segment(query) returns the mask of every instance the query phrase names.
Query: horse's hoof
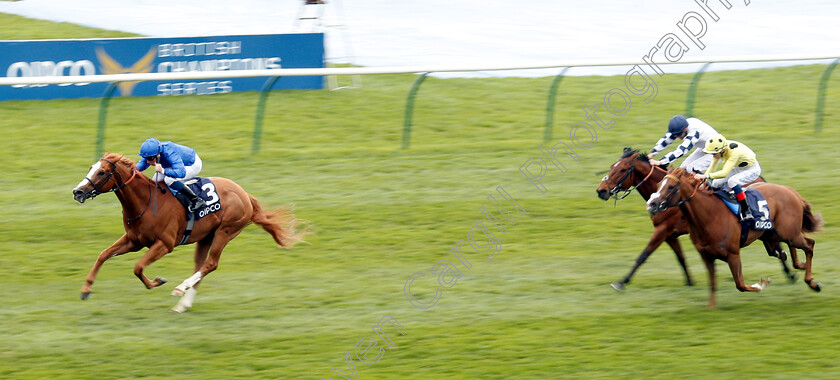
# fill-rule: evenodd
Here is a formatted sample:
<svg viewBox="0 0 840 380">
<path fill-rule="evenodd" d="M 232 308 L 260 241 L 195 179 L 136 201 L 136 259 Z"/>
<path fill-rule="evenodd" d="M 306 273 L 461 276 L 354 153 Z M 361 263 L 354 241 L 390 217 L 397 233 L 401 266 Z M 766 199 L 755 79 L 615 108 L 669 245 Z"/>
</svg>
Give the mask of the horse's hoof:
<svg viewBox="0 0 840 380">
<path fill-rule="evenodd" d="M 186 292 L 180 289 L 176 288 L 171 292 L 172 296 L 180 297 L 184 296 L 185 293 Z"/>
<path fill-rule="evenodd" d="M 158 276 L 154 279 L 160 284 L 157 286 L 160 286 L 168 282 L 167 281 L 165 278 Z"/>
<path fill-rule="evenodd" d="M 694 286 L 694 283 L 691 281 L 687 281 L 685 285 L 688 286 Z"/>
<path fill-rule="evenodd" d="M 789 282 L 791 283 L 795 283 L 797 279 L 797 278 L 796 274 L 791 274 L 789 277 Z"/>
<path fill-rule="evenodd" d="M 785 251 L 780 251 L 778 257 L 783 262 L 787 260 L 787 255 Z"/>
<path fill-rule="evenodd" d="M 760 291 L 767 287 L 772 281 L 770 278 L 763 278 L 757 283 L 755 283 L 750 286 L 753 288 L 757 288 L 759 292 Z"/>
<path fill-rule="evenodd" d="M 81 295 L 81 300 L 85 300 L 89 298 L 91 294 L 91 292 L 82 292 Z"/>
<path fill-rule="evenodd" d="M 817 292 L 820 292 L 821 290 L 821 286 L 819 282 L 811 288 L 813 289 L 813 290 Z"/>
<path fill-rule="evenodd" d="M 187 308 L 179 304 L 180 305 L 177 305 L 171 309 L 172 312 L 180 314 L 185 312 L 187 309 Z"/>
<path fill-rule="evenodd" d="M 615 282 L 610 284 L 612 288 L 618 291 L 622 291 L 625 290 L 625 286 L 624 283 L 620 282 Z"/>
</svg>

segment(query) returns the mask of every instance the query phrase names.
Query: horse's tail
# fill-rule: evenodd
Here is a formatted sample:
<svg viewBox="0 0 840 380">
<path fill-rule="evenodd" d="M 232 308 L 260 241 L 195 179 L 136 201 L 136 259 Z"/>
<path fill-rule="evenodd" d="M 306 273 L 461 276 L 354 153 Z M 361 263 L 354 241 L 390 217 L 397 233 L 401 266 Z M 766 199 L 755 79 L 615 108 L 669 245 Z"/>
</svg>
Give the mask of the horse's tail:
<svg viewBox="0 0 840 380">
<path fill-rule="evenodd" d="M 802 232 L 816 232 L 821 230 L 823 226 L 823 220 L 820 214 L 812 212 L 810 203 L 800 196 L 803 208 Z"/>
<path fill-rule="evenodd" d="M 280 246 L 285 248 L 289 248 L 302 241 L 307 232 L 295 230 L 302 224 L 294 215 L 293 210 L 290 206 L 286 206 L 273 210 L 269 211 L 262 209 L 258 200 L 253 196 L 248 194 L 254 211 L 252 216 L 251 221 L 259 225 L 274 238 L 275 242 Z"/>
</svg>

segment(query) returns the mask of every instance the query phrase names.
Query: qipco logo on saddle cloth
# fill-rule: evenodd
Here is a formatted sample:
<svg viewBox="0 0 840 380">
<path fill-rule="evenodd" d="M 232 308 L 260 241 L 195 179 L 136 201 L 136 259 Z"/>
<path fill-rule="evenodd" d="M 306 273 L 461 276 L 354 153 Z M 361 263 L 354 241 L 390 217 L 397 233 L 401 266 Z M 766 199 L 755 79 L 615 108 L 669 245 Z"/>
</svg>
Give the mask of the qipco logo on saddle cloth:
<svg viewBox="0 0 840 380">
<path fill-rule="evenodd" d="M 199 219 L 220 210 L 221 208 L 220 198 L 216 192 L 215 185 L 206 178 L 202 178 L 197 184 L 190 185 L 198 187 L 200 184 L 200 191 L 193 190 L 205 200 L 206 206 L 197 213 Z"/>
</svg>

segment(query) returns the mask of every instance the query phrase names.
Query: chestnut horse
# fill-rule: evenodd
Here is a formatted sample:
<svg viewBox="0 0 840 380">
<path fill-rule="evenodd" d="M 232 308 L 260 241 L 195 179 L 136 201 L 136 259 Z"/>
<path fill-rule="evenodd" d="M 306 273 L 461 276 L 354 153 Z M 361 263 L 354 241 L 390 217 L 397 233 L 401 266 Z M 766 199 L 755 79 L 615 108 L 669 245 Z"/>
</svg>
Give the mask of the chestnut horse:
<svg viewBox="0 0 840 380">
<path fill-rule="evenodd" d="M 187 224 L 186 210 L 166 186 L 153 181 L 139 172 L 133 161 L 119 154 L 107 153 L 90 168 L 88 174 L 73 190 L 73 198 L 80 203 L 103 193 L 114 192 L 122 205 L 125 234 L 112 245 L 101 252 L 87 277 L 81 292 L 81 299 L 87 299 L 91 293 L 91 287 L 100 268 L 109 258 L 148 247 L 149 251 L 135 264 L 134 273 L 148 289 L 163 285 L 167 281 L 160 277 L 150 280 L 143 274 L 143 269 L 173 250 L 182 238 Z M 173 290 L 172 295 L 183 296 L 172 310 L 182 313 L 192 306 L 200 280 L 217 268 L 222 249 L 251 222 L 258 224 L 271 235 L 279 246 L 289 248 L 301 240 L 301 234 L 294 233 L 297 222 L 290 210 L 264 211 L 256 199 L 231 180 L 214 177 L 212 181 L 215 186 L 214 193 L 221 205 L 220 210 L 195 221 L 191 235 L 184 244 L 196 243 L 194 274 Z"/>
<path fill-rule="evenodd" d="M 692 174 L 683 169 L 676 169 L 669 172 L 659 184 L 657 192 L 653 193 L 647 203 L 649 212 L 654 215 L 664 210 L 678 207 L 683 213 L 690 227 L 690 238 L 701 255 L 708 270 L 710 282 L 710 294 L 707 307 L 716 307 L 715 298 L 716 283 L 714 262 L 718 259 L 727 262 L 736 284 L 736 288 L 741 291 L 760 292 L 769 281 L 765 280 L 748 287 L 744 281 L 739 249 L 759 239 L 774 246 L 784 241 L 788 246 L 803 249 L 806 255 L 804 280 L 814 291 L 820 291 L 820 284 L 813 279 L 811 270 L 814 245 L 815 241 L 803 234 L 818 231 L 822 225 L 822 218 L 812 212 L 811 205 L 793 189 L 782 185 L 767 183 L 754 183 L 748 186 L 760 192 L 768 203 L 769 217 L 774 222 L 774 229 L 765 231 L 750 230 L 743 245 L 741 245 L 741 225 L 738 219 L 719 198 L 708 189 L 699 190 L 702 181 L 695 180 Z M 791 254 L 795 266 L 800 269 L 795 254 L 792 250 Z"/>
<path fill-rule="evenodd" d="M 652 165 L 646 156 L 631 148 L 625 148 L 621 157 L 610 168 L 609 172 L 596 189 L 598 196 L 605 201 L 612 197 L 617 201 L 626 198 L 635 188 L 646 202 L 657 189 L 657 185 L 667 173 L 665 169 Z M 678 237 L 689 233 L 689 227 L 679 208 L 671 208 L 650 216 L 654 226 L 654 232 L 647 245 L 638 257 L 632 269 L 621 281 L 610 283 L 615 290 L 624 290 L 637 270 L 664 241 L 672 248 L 684 272 L 686 285 L 692 286 L 693 282 L 688 270 L 683 252 Z M 764 244 L 769 255 L 779 258 L 787 278 L 793 283 L 796 279 L 796 274 L 791 272 L 785 261 L 787 256 L 779 245 L 772 246 L 768 243 Z M 789 247 L 794 255 L 794 249 Z"/>
</svg>

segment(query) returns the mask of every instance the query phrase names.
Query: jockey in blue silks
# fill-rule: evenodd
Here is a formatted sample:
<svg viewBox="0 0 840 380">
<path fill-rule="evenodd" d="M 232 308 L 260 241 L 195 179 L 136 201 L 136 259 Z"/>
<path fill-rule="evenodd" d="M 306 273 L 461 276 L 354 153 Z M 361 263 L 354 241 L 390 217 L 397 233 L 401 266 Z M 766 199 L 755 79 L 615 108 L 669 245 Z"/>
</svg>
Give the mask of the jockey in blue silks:
<svg viewBox="0 0 840 380">
<path fill-rule="evenodd" d="M 167 185 L 176 195 L 181 194 L 185 195 L 191 204 L 189 211 L 196 211 L 205 205 L 204 200 L 197 196 L 189 187 L 185 186 L 182 180 L 189 180 L 198 175 L 202 167 L 202 161 L 194 149 L 168 141 L 161 142 L 154 138 L 148 138 L 141 146 L 139 154 L 143 159 L 138 162 L 137 167 L 140 172 L 151 166 L 155 167 L 154 181 L 164 181 Z"/>
</svg>

